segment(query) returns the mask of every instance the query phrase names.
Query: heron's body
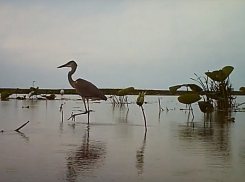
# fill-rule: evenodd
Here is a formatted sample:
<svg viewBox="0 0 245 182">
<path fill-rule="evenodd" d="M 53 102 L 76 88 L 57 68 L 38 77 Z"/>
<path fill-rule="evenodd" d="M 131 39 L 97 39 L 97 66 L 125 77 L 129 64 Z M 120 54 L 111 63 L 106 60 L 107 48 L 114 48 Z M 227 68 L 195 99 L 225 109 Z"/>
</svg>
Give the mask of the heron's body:
<svg viewBox="0 0 245 182">
<path fill-rule="evenodd" d="M 70 84 L 82 98 L 84 103 L 86 112 L 90 112 L 87 109 L 85 101 L 86 99 L 89 109 L 89 104 L 88 100 L 90 99 L 99 100 L 107 100 L 107 97 L 92 83 L 86 80 L 80 78 L 75 81 L 72 79 L 72 75 L 75 73 L 77 66 L 76 62 L 74 61 L 69 61 L 69 62 L 63 65 L 58 67 L 58 68 L 67 67 L 71 67 L 71 71 L 68 72 L 68 80 Z"/>
<path fill-rule="evenodd" d="M 80 78 L 76 80 L 74 84 L 75 87 L 74 87 L 77 93 L 83 97 L 88 99 L 101 100 L 107 100 L 107 98 L 95 85 L 88 81 Z"/>
</svg>

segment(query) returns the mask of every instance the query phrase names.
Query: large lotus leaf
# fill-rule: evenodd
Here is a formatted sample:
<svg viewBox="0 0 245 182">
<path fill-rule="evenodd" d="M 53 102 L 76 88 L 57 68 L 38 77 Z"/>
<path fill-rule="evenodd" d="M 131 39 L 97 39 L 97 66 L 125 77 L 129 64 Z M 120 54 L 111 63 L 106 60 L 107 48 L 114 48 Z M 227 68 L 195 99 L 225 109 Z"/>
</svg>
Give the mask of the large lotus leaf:
<svg viewBox="0 0 245 182">
<path fill-rule="evenodd" d="M 213 106 L 210 102 L 204 101 L 199 101 L 198 103 L 200 110 L 204 113 L 209 113 L 213 112 Z"/>
<path fill-rule="evenodd" d="M 220 81 L 223 81 L 230 75 L 234 68 L 230 66 L 225 66 L 227 67 L 222 68 L 222 70 L 220 70 L 219 74 L 217 76 Z"/>
<path fill-rule="evenodd" d="M 221 70 L 220 70 L 218 75 L 217 76 L 218 80 L 221 82 L 225 80 L 228 76 Z"/>
<path fill-rule="evenodd" d="M 225 79 L 229 76 L 234 69 L 234 67 L 230 66 L 226 66 L 222 68 L 222 73 L 227 77 Z"/>
<path fill-rule="evenodd" d="M 124 96 L 128 94 L 133 91 L 134 91 L 134 87 L 129 87 L 118 91 L 117 95 L 120 96 Z"/>
<path fill-rule="evenodd" d="M 175 94 L 177 90 L 183 86 L 184 85 L 178 85 L 170 87 L 169 88 L 170 92 L 173 94 Z"/>
<path fill-rule="evenodd" d="M 214 81 L 216 81 L 220 82 L 225 80 L 231 73 L 234 69 L 234 67 L 230 66 L 226 66 L 221 69 L 223 70 L 216 70 L 212 72 L 205 72 L 206 75 Z"/>
<path fill-rule="evenodd" d="M 196 102 L 200 100 L 201 99 L 200 95 L 195 93 L 196 94 L 187 94 L 179 96 L 178 99 L 179 102 L 185 104 L 191 104 Z"/>
<path fill-rule="evenodd" d="M 206 75 L 214 81 L 216 81 L 220 82 L 221 81 L 219 77 L 219 76 L 221 73 L 220 69 L 219 72 L 217 69 L 216 71 L 210 72 L 205 72 Z"/>
<path fill-rule="evenodd" d="M 204 90 L 202 88 L 195 84 L 188 84 L 188 85 L 192 91 L 197 92 L 201 92 Z"/>
<path fill-rule="evenodd" d="M 240 89 L 240 91 L 245 93 L 245 87 L 240 87 L 239 91 Z"/>
</svg>

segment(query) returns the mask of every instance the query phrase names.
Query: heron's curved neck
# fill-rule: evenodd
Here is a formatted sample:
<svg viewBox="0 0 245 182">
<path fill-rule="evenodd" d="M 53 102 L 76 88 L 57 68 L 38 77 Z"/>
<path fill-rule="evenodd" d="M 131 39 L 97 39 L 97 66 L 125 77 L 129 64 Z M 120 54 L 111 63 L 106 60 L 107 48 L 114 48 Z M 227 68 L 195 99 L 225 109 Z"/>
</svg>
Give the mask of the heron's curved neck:
<svg viewBox="0 0 245 182">
<path fill-rule="evenodd" d="M 68 80 L 70 84 L 74 89 L 75 87 L 75 82 L 72 78 L 72 76 L 76 70 L 76 67 L 72 67 L 71 71 L 68 72 Z"/>
</svg>

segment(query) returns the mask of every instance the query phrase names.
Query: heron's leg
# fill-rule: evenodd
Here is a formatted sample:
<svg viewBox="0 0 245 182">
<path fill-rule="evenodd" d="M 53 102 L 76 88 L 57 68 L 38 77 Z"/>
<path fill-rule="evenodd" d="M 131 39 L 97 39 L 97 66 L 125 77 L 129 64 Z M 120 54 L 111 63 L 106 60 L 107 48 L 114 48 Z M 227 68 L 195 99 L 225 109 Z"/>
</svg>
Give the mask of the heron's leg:
<svg viewBox="0 0 245 182">
<path fill-rule="evenodd" d="M 89 99 L 87 97 L 86 101 L 87 99 L 88 112 L 87 111 L 88 115 L 88 125 L 89 123 L 90 114 L 89 103 Z"/>
<path fill-rule="evenodd" d="M 85 112 L 83 112 L 75 114 L 72 113 L 70 118 L 67 119 L 70 120 L 70 119 L 74 120 L 75 123 L 75 116 L 83 114 L 87 114 L 88 112 L 86 105 L 86 104 L 85 100 L 89 101 L 83 97 L 82 98 L 84 104 L 85 110 Z"/>
<path fill-rule="evenodd" d="M 86 114 L 88 112 L 87 109 L 85 99 L 83 96 L 82 98 L 84 105 Z"/>
<path fill-rule="evenodd" d="M 85 99 L 87 100 L 88 112 L 90 112 L 89 105 L 89 99 Z"/>
</svg>

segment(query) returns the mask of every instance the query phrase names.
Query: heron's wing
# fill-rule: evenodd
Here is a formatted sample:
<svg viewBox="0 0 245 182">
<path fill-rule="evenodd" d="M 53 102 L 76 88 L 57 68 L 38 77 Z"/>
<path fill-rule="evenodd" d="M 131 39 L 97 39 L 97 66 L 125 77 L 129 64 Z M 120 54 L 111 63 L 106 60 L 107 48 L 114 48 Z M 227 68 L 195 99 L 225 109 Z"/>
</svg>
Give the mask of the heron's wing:
<svg viewBox="0 0 245 182">
<path fill-rule="evenodd" d="M 105 95 L 92 83 L 86 80 L 82 79 L 77 79 L 75 83 L 75 88 L 77 93 L 83 97 L 90 98 L 101 99 L 105 100 L 107 99 Z"/>
</svg>

